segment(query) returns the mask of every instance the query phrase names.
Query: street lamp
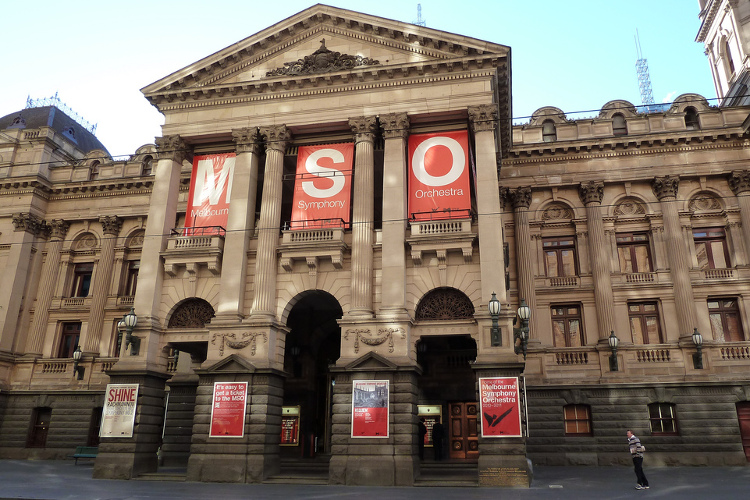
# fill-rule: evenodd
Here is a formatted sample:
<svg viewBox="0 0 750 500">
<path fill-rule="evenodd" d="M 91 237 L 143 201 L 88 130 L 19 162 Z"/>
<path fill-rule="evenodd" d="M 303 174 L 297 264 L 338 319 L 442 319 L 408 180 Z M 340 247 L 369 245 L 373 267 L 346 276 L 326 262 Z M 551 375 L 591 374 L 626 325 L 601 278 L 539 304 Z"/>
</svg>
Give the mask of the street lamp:
<svg viewBox="0 0 750 500">
<path fill-rule="evenodd" d="M 610 371 L 618 371 L 617 349 L 619 345 L 619 338 L 615 335 L 614 331 L 611 331 L 611 334 L 608 339 L 608 343 L 612 351 L 612 355 L 610 357 Z"/>
<path fill-rule="evenodd" d="M 490 300 L 488 304 L 488 310 L 492 320 L 491 337 L 491 346 L 500 346 L 501 342 L 500 329 L 498 323 L 498 318 L 501 308 L 501 304 L 497 297 L 494 291 Z"/>
<path fill-rule="evenodd" d="M 513 328 L 514 334 L 514 352 L 517 354 L 522 351 L 524 360 L 526 360 L 529 335 L 529 321 L 531 314 L 531 308 L 526 303 L 524 299 L 521 299 L 521 302 L 516 314 L 521 321 L 521 328 Z"/>
<path fill-rule="evenodd" d="M 74 361 L 73 364 L 73 373 L 77 376 L 77 380 L 83 380 L 84 373 L 85 371 L 85 367 L 79 365 L 82 358 L 82 352 L 79 345 L 77 345 L 72 355 Z"/>
<path fill-rule="evenodd" d="M 703 362 L 702 349 L 703 339 L 702 335 L 698 331 L 695 327 L 692 335 L 692 339 L 695 346 L 696 346 L 697 352 L 693 354 L 693 361 L 695 369 L 703 369 Z"/>
<path fill-rule="evenodd" d="M 134 308 L 132 306 L 130 312 L 124 315 L 121 322 L 126 332 L 124 349 L 127 350 L 130 345 L 131 347 L 131 355 L 139 355 L 140 339 L 132 334 L 133 330 L 137 324 L 137 316 L 134 312 Z"/>
</svg>

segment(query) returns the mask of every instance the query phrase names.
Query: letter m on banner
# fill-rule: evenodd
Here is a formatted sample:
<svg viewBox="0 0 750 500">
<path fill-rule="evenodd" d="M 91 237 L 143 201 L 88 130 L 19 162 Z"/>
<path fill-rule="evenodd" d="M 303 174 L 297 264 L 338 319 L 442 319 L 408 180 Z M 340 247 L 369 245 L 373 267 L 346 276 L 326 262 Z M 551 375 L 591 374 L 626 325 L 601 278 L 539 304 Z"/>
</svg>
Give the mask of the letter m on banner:
<svg viewBox="0 0 750 500">
<path fill-rule="evenodd" d="M 194 157 L 185 227 L 194 229 L 185 233 L 194 234 L 197 228 L 211 228 L 208 232 L 219 232 L 219 227 L 225 228 L 227 224 L 235 160 L 235 153 L 226 153 L 224 154 L 206 155 Z"/>
</svg>

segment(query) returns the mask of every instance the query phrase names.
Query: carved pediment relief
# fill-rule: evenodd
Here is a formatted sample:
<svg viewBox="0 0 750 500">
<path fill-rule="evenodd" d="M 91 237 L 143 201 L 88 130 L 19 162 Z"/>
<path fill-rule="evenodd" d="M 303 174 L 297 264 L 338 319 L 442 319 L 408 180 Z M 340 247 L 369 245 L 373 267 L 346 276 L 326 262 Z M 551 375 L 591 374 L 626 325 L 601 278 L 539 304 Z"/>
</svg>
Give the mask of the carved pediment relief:
<svg viewBox="0 0 750 500">
<path fill-rule="evenodd" d="M 207 373 L 253 373 L 256 369 L 254 365 L 244 358 L 236 354 L 233 354 L 200 371 Z"/>
<path fill-rule="evenodd" d="M 325 37 L 321 41 L 321 47 L 310 55 L 295 61 L 284 63 L 284 66 L 267 72 L 265 76 L 298 75 L 323 73 L 346 70 L 361 66 L 377 65 L 380 61 L 359 55 L 343 54 L 339 52 L 334 52 L 328 49 L 325 44 Z"/>
<path fill-rule="evenodd" d="M 365 370 L 380 369 L 395 369 L 396 365 L 385 358 L 373 352 L 368 352 L 368 353 L 359 358 L 346 366 L 345 369 L 349 371 L 358 369 L 360 370 L 367 369 Z"/>
</svg>

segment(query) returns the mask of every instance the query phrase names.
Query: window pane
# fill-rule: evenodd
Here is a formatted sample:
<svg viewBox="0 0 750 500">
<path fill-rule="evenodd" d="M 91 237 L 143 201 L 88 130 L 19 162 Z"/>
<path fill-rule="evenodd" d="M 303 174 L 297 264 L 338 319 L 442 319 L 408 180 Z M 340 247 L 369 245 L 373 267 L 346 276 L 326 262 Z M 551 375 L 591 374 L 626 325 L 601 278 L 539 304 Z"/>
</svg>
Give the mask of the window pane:
<svg viewBox="0 0 750 500">
<path fill-rule="evenodd" d="M 557 251 L 546 251 L 545 254 L 546 263 L 547 271 L 547 277 L 558 277 L 558 268 Z"/>
<path fill-rule="evenodd" d="M 561 258 L 563 271 L 562 276 L 575 276 L 575 265 L 574 252 L 571 250 L 561 250 Z"/>
<path fill-rule="evenodd" d="M 631 332 L 634 344 L 644 344 L 643 337 L 642 327 L 640 317 L 630 317 L 630 322 Z"/>
<path fill-rule="evenodd" d="M 643 245 L 639 245 L 633 248 L 636 256 L 637 268 L 637 272 L 651 272 L 650 258 L 649 260 L 648 250 L 647 246 Z"/>
<path fill-rule="evenodd" d="M 629 247 L 619 247 L 618 252 L 621 272 L 626 273 L 632 273 L 633 271 L 631 259 L 631 253 Z"/>
<path fill-rule="evenodd" d="M 554 345 L 558 347 L 566 347 L 565 336 L 565 323 L 562 321 L 553 321 L 552 325 L 553 327 L 553 331 Z"/>
<path fill-rule="evenodd" d="M 714 313 L 709 315 L 711 326 L 713 339 L 719 341 L 723 341 L 725 338 L 720 313 Z"/>
<path fill-rule="evenodd" d="M 724 250 L 724 243 L 721 241 L 715 241 L 711 243 L 711 248 L 713 263 L 713 268 L 721 269 L 729 267 L 726 262 Z"/>
<path fill-rule="evenodd" d="M 580 329 L 580 323 L 578 319 L 571 319 L 569 322 L 570 334 L 570 338 L 569 347 L 577 347 L 581 346 Z"/>
<path fill-rule="evenodd" d="M 658 322 L 656 317 L 646 317 L 647 339 L 647 343 L 660 343 L 659 327 Z"/>
<path fill-rule="evenodd" d="M 738 313 L 727 313 L 726 316 L 727 329 L 725 332 L 725 339 L 728 341 L 740 341 L 744 340 L 741 330 Z"/>
<path fill-rule="evenodd" d="M 700 243 L 696 242 L 696 252 L 699 270 L 704 270 L 709 268 L 709 264 L 706 247 L 706 243 Z"/>
</svg>

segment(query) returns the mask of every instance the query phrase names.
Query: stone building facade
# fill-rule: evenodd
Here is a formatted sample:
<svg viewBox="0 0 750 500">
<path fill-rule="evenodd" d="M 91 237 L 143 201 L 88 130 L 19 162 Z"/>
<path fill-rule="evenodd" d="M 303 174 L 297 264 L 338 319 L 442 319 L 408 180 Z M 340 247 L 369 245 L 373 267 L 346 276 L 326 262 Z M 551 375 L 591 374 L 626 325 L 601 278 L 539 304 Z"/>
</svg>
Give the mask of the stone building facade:
<svg viewBox="0 0 750 500">
<path fill-rule="evenodd" d="M 290 459 L 328 457 L 325 475 L 330 483 L 412 485 L 424 471 L 417 454 L 418 417 L 435 411 L 446 427 L 450 462 L 476 464 L 474 480 L 483 485 L 530 483 L 527 457 L 537 464 L 625 464 L 624 429 L 637 430 L 657 464 L 744 464 L 749 453 L 750 349 L 746 297 L 750 288 L 750 214 L 746 107 L 713 108 L 699 95 L 683 95 L 665 112 L 643 114 L 626 101 L 610 101 L 594 119 L 569 120 L 558 108 L 541 108 L 526 125 L 511 126 L 510 47 L 331 7 L 316 5 L 142 89 L 144 96 L 166 116 L 162 136 L 124 161 L 113 161 L 101 144 L 83 147 L 53 125 L 28 126 L 27 109 L 0 120 L 0 321 L 0 457 L 61 459 L 80 445 L 98 445 L 94 477 L 128 479 L 167 465 L 185 468 L 188 480 L 260 483 L 278 476 Z M 410 136 L 456 132 L 468 136 L 472 173 L 469 211 L 409 211 Z M 295 228 L 292 207 L 301 147 L 352 143 L 350 222 Z M 486 438 L 477 429 L 478 378 L 519 375 L 525 388 L 524 437 Z M 231 199 L 223 228 L 195 228 L 188 201 L 196 157 L 233 153 Z M 352 437 L 353 388 L 367 380 L 389 382 L 388 437 Z M 214 383 L 248 383 L 248 402 L 242 437 L 218 439 L 211 434 Z M 98 438 L 106 384 L 138 384 L 138 401 L 132 438 Z M 527 353 L 517 354 L 514 326 L 521 299 L 531 307 Z M 289 408 L 299 412 L 299 443 L 281 447 L 281 424 Z M 138 319 L 130 340 L 117 325 L 132 308 Z M 487 303 L 494 293 L 501 303 L 496 339 Z M 692 333 L 703 333 L 700 369 Z M 609 341 L 613 333 L 620 339 L 613 366 Z M 71 358 L 77 344 L 83 356 L 78 363 Z"/>
</svg>

